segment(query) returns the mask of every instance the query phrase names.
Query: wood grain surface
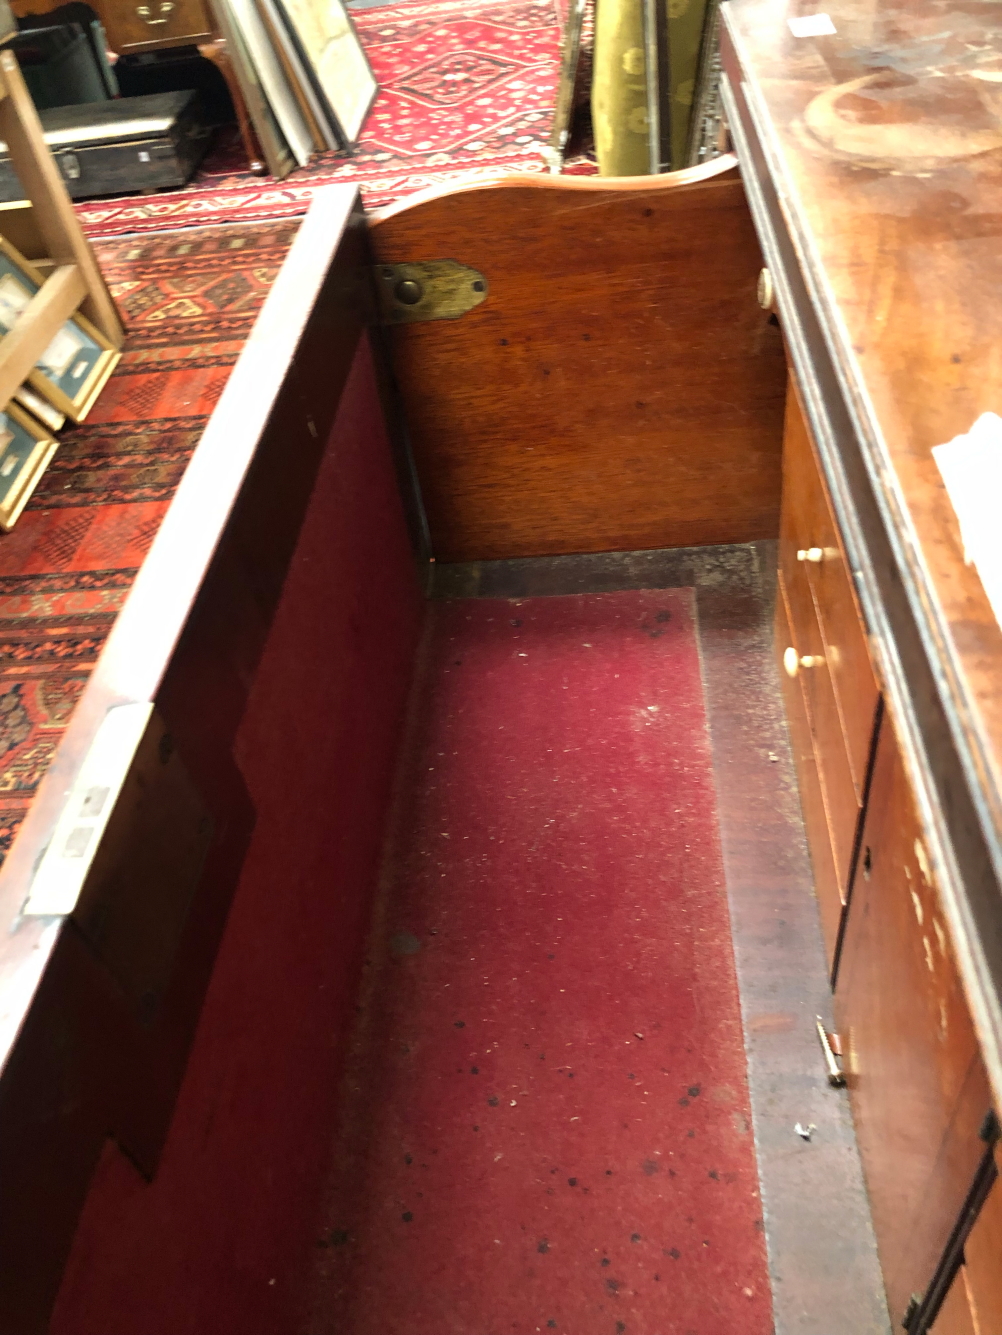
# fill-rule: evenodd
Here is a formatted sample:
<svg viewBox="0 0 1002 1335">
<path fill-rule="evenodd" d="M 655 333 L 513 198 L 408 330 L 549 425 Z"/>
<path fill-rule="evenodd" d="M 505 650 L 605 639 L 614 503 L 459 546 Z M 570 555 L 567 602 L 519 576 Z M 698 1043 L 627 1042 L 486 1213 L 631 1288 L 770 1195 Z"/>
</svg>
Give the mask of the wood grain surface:
<svg viewBox="0 0 1002 1335">
<path fill-rule="evenodd" d="M 47 256 L 57 264 L 76 267 L 86 290 L 80 310 L 105 336 L 114 347 L 121 348 L 124 332 L 117 309 L 104 281 L 89 243 L 74 212 L 62 176 L 44 139 L 39 117 L 13 53 L 5 50 L 0 55 L 0 134 L 6 143 L 10 161 L 33 205 L 34 223 L 45 240 Z"/>
<path fill-rule="evenodd" d="M 929 1335 L 981 1335 L 975 1326 L 970 1304 L 964 1266 L 960 1268 L 941 1306 Z"/>
<path fill-rule="evenodd" d="M 845 554 L 796 386 L 791 376 L 784 439 L 784 517 L 788 491 L 796 550 L 786 548 L 780 557 L 787 572 L 794 561 L 806 577 L 816 611 L 826 661 L 857 797 L 862 802 L 871 748 L 878 689 L 869 655 L 866 631 L 853 590 Z M 821 556 L 818 560 L 800 558 L 802 552 Z"/>
<path fill-rule="evenodd" d="M 800 674 L 791 678 L 784 666 L 784 653 L 789 646 L 797 647 L 793 633 L 789 599 L 781 572 L 778 577 L 774 635 L 777 672 L 782 688 L 807 842 L 813 870 L 814 889 L 819 911 L 829 972 L 834 965 L 843 911 L 844 891 L 836 865 L 807 709 Z"/>
<path fill-rule="evenodd" d="M 836 0 L 830 9 L 831 31 L 819 37 L 797 38 L 787 22 L 802 12 L 795 0 L 731 0 L 722 9 L 723 96 L 776 287 L 777 299 L 854 568 L 888 700 L 917 792 L 956 948 L 997 1097 L 1002 1097 L 1002 837 L 1002 634 L 975 569 L 966 565 L 957 521 L 931 452 L 1002 404 L 1002 315 L 993 295 L 1002 281 L 1002 147 L 996 77 L 982 62 L 997 62 L 1002 35 L 998 4 L 970 7 L 961 0 L 918 0 L 903 7 L 889 0 Z"/>
<path fill-rule="evenodd" d="M 836 865 L 840 902 L 847 901 L 863 786 L 856 787 L 834 686 L 838 653 L 832 653 L 823 633 L 823 616 L 810 579 L 811 562 L 798 558 L 808 547 L 817 528 L 814 517 L 825 504 L 822 484 L 816 469 L 810 443 L 794 393 L 788 402 L 783 459 L 783 489 L 779 554 L 779 567 L 789 611 L 790 644 L 797 650 L 797 676 L 809 726 L 826 819 L 827 835 Z M 862 745 L 869 751 L 876 699 L 871 699 L 869 725 Z M 816 831 L 811 830 L 812 849 Z M 827 861 L 823 850 L 819 859 Z"/>
<path fill-rule="evenodd" d="M 922 1294 L 929 1285 L 985 1149 L 978 1132 L 990 1102 L 989 1089 L 936 887 L 931 881 L 913 798 L 893 728 L 885 715 L 878 740 L 859 864 L 847 918 L 836 993 L 836 1016 L 893 1326 L 897 1327 L 913 1293 Z"/>
<path fill-rule="evenodd" d="M 375 215 L 371 229 L 375 260 L 383 264 L 450 258 L 481 271 L 488 283 L 487 300 L 459 319 L 403 325 L 389 331 L 437 560 L 444 561 L 727 543 L 777 536 L 785 362 L 779 331 L 755 301 L 760 254 L 732 158 L 657 179 L 615 180 L 509 178 L 424 196 Z"/>
</svg>

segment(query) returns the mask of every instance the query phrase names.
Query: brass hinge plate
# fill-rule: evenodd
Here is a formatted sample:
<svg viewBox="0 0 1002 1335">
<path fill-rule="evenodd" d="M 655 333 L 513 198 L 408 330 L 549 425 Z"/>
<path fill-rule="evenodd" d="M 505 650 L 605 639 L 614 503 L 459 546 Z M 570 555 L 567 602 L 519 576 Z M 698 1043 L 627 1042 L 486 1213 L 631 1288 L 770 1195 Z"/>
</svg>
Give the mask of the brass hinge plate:
<svg viewBox="0 0 1002 1335">
<path fill-rule="evenodd" d="M 373 273 L 381 324 L 394 325 L 423 321 L 457 319 L 486 300 L 489 285 L 483 274 L 454 260 L 439 260 L 374 266 Z"/>
</svg>

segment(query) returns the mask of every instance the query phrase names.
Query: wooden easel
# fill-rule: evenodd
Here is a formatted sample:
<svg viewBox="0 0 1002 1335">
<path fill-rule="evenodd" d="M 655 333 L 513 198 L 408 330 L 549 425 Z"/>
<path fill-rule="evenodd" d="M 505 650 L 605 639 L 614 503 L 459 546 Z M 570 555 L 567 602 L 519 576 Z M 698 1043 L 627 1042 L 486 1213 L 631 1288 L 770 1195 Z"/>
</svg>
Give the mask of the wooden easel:
<svg viewBox="0 0 1002 1335">
<path fill-rule="evenodd" d="M 0 138 L 7 143 L 10 159 L 33 209 L 34 223 L 45 245 L 47 260 L 33 262 L 47 277 L 26 308 L 14 328 L 0 340 L 0 410 L 11 400 L 62 326 L 79 310 L 119 350 L 123 343 L 123 328 L 113 301 L 71 205 L 70 199 L 45 140 L 39 118 L 13 53 L 0 50 Z"/>
</svg>

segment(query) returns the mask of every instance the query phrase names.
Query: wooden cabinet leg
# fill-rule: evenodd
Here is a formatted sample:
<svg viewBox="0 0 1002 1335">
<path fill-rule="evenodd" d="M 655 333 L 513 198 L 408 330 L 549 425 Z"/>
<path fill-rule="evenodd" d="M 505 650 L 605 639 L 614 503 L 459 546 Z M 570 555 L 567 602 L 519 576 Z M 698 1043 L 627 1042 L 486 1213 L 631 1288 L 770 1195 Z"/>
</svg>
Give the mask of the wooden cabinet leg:
<svg viewBox="0 0 1002 1335">
<path fill-rule="evenodd" d="M 267 169 L 233 66 L 225 39 L 220 37 L 198 46 L 199 53 L 217 67 L 225 80 L 233 102 L 242 141 L 248 158 L 250 171 L 255 174 L 265 174 Z"/>
</svg>

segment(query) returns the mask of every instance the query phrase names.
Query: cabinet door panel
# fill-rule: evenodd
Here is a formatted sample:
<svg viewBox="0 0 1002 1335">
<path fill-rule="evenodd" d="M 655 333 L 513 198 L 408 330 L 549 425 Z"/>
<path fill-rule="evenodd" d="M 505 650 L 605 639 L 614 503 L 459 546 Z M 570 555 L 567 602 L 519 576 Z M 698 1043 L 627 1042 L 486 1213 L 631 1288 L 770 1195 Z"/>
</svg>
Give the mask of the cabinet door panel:
<svg viewBox="0 0 1002 1335">
<path fill-rule="evenodd" d="M 780 574 L 776 608 L 775 641 L 779 671 L 796 770 L 805 830 L 813 869 L 814 881 L 829 969 L 832 965 L 842 913 L 842 898 L 830 841 L 826 814 L 814 754 L 813 742 L 802 690 L 800 674 L 791 678 L 783 666 L 784 649 L 793 643 L 785 584 Z"/>
<path fill-rule="evenodd" d="M 997 1179 L 990 1191 L 973 1225 L 964 1249 L 971 1304 L 976 1316 L 978 1335 L 1002 1335 L 1002 1180 Z M 996 1164 L 1002 1159 L 1002 1151 L 996 1146 Z"/>
<path fill-rule="evenodd" d="M 897 1326 L 912 1294 L 925 1292 L 985 1149 L 977 1133 L 990 1101 L 988 1085 L 928 864 L 907 776 L 892 728 L 886 718 L 881 727 L 858 868 L 848 912 L 836 994 L 836 1008 L 861 1156 L 867 1181 L 892 1321 Z"/>
<path fill-rule="evenodd" d="M 799 522 L 805 507 L 814 502 L 809 488 L 799 485 L 805 481 L 804 469 L 788 470 L 784 463 L 784 489 L 781 515 L 780 576 L 786 594 L 790 629 L 788 644 L 797 650 L 798 674 L 813 740 L 816 766 L 822 789 L 829 838 L 835 860 L 841 901 L 845 900 L 860 804 L 854 783 L 829 669 L 827 651 L 823 640 L 805 562 L 798 561 L 796 554 L 800 543 Z"/>
<path fill-rule="evenodd" d="M 857 797 L 862 800 L 868 763 L 878 689 L 870 661 L 867 640 L 837 527 L 795 385 L 791 378 L 788 394 L 784 441 L 784 518 L 789 510 L 784 574 L 791 579 L 790 563 L 795 561 L 803 573 L 811 592 L 825 649 L 825 657 Z M 813 559 L 798 560 L 798 553 L 809 553 Z"/>
<path fill-rule="evenodd" d="M 837 870 L 841 895 L 844 903 L 849 883 L 851 864 L 861 804 L 855 789 L 840 724 L 825 647 L 815 618 L 808 627 L 800 672 L 811 725 L 816 760 L 826 809 L 830 839 Z"/>
</svg>

